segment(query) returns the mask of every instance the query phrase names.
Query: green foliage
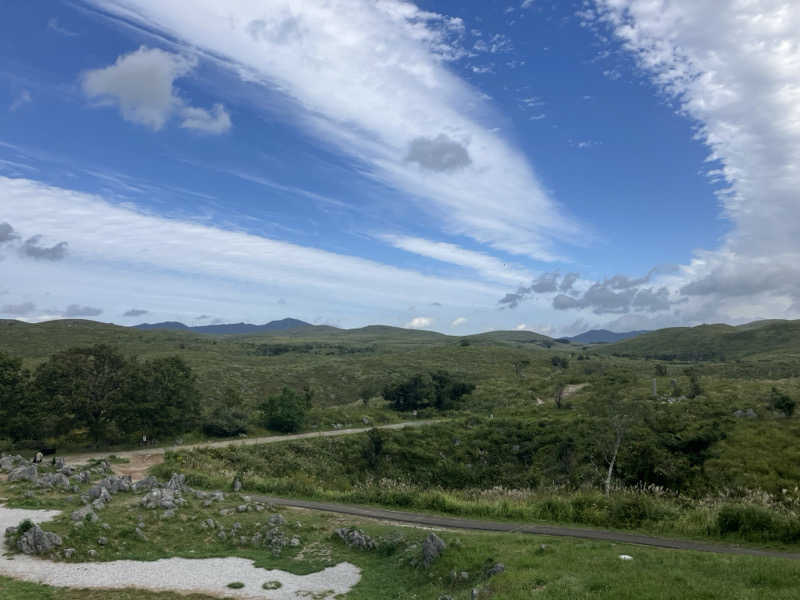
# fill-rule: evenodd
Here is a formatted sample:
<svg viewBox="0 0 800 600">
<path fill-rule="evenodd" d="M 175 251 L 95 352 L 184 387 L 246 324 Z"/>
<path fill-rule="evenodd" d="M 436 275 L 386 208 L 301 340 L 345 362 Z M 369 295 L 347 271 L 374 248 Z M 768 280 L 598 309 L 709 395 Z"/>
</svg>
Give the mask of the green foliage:
<svg viewBox="0 0 800 600">
<path fill-rule="evenodd" d="M 197 426 L 199 407 L 199 394 L 196 384 L 196 378 L 188 364 L 178 356 L 154 359 L 138 364 L 132 363 L 125 386 L 125 405 L 120 409 L 122 424 L 126 431 L 140 431 L 152 438 L 156 438 L 177 433 L 183 433 Z"/>
<path fill-rule="evenodd" d="M 455 408 L 464 396 L 470 394 L 475 388 L 474 384 L 458 381 L 447 371 L 442 370 L 431 373 L 415 375 L 405 381 L 388 385 L 384 388 L 383 396 L 392 406 L 396 411 L 406 411 L 417 410 L 431 407 L 440 410 L 447 410 Z"/>
<path fill-rule="evenodd" d="M 270 429 L 286 433 L 290 433 L 298 431 L 302 428 L 306 414 L 311 405 L 313 394 L 310 388 L 306 387 L 301 395 L 285 386 L 280 394 L 269 396 L 262 404 L 260 408 L 263 414 L 265 426 Z"/>
<path fill-rule="evenodd" d="M 787 394 L 780 391 L 775 387 L 772 387 L 769 397 L 768 403 L 772 408 L 781 412 L 788 417 L 793 414 L 796 406 L 796 401 Z"/>
<path fill-rule="evenodd" d="M 554 355 L 551 359 L 551 365 L 558 368 L 567 369 L 569 366 L 569 360 L 565 357 L 558 355 Z"/>
<path fill-rule="evenodd" d="M 0 351 L 0 436 L 6 436 L 15 441 L 30 439 L 42 435 L 42 426 L 46 419 L 47 414 L 43 406 L 32 400 L 30 392 L 30 374 L 22 368 L 22 361 Z"/>
<path fill-rule="evenodd" d="M 248 432 L 248 416 L 242 405 L 242 397 L 234 387 L 227 387 L 222 394 L 222 399 L 219 398 L 204 420 L 202 427 L 204 433 L 209 436 L 216 437 L 231 437 Z"/>
<path fill-rule="evenodd" d="M 54 354 L 36 370 L 34 384 L 38 403 L 48 403 L 59 417 L 57 431 L 64 433 L 77 428 L 87 428 L 91 438 L 96 444 L 105 437 L 110 426 L 114 424 L 121 407 L 126 404 L 124 390 L 126 380 L 131 374 L 128 361 L 115 349 L 107 345 L 99 344 L 88 348 L 75 348 Z"/>
</svg>

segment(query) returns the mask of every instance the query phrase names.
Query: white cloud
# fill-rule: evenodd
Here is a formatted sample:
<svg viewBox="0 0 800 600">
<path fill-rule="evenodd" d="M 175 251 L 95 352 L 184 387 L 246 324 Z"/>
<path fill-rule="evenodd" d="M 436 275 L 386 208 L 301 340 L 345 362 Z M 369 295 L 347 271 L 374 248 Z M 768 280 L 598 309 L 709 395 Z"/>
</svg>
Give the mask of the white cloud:
<svg viewBox="0 0 800 600">
<path fill-rule="evenodd" d="M 23 89 L 17 96 L 8 109 L 12 112 L 14 112 L 23 106 L 32 102 L 32 97 L 30 93 L 27 89 Z"/>
<path fill-rule="evenodd" d="M 467 319 L 464 317 L 458 317 L 451 322 L 451 327 L 457 327 L 466 323 Z"/>
<path fill-rule="evenodd" d="M 69 29 L 61 24 L 56 17 L 53 17 L 48 20 L 47 28 L 51 30 L 56 32 L 66 37 L 74 37 L 79 35 L 78 33 Z"/>
<path fill-rule="evenodd" d="M 84 72 L 82 83 L 84 93 L 89 97 L 119 105 L 123 118 L 128 121 L 146 126 L 158 132 L 174 114 L 179 113 L 183 120 L 181 126 L 211 133 L 222 133 L 228 131 L 231 125 L 229 116 L 221 104 L 216 104 L 211 112 L 188 105 L 174 87 L 175 80 L 189 74 L 197 64 L 196 59 L 155 48 L 141 46 L 138 50 L 119 56 L 113 65 Z"/>
<path fill-rule="evenodd" d="M 433 324 L 434 320 L 428 317 L 423 317 L 415 317 L 405 324 L 405 328 L 416 329 L 422 329 L 429 328 Z"/>
<path fill-rule="evenodd" d="M 688 305 L 679 309 L 681 318 L 742 320 L 771 316 L 800 316 L 800 204 L 797 193 L 800 188 L 800 40 L 800 3 L 759 0 L 744 2 L 698 2 L 690 0 L 598 0 L 602 16 L 661 90 L 678 101 L 681 110 L 699 124 L 697 136 L 710 147 L 709 176 L 727 182 L 727 188 L 719 194 L 724 214 L 734 225 L 719 249 L 701 251 L 677 276 L 661 278 L 674 289 L 682 289 L 689 299 Z"/>
<path fill-rule="evenodd" d="M 395 235 L 383 235 L 379 237 L 397 248 L 422 256 L 472 269 L 488 280 L 515 284 L 526 283 L 533 278 L 532 274 L 523 268 L 503 261 L 486 253 L 469 250 L 450 243 L 433 241 L 415 237 Z"/>
<path fill-rule="evenodd" d="M 225 109 L 221 104 L 215 104 L 211 112 L 202 108 L 190 107 L 185 107 L 181 112 L 182 121 L 181 127 L 192 129 L 208 133 L 217 134 L 224 133 L 230 130 L 231 126 L 231 120 L 229 115 Z"/>
<path fill-rule="evenodd" d="M 200 49 L 237 73 L 250 84 L 262 84 L 261 108 L 271 111 L 276 89 L 292 102 L 295 120 L 314 134 L 363 162 L 369 175 L 406 193 L 421 209 L 442 221 L 448 234 L 465 235 L 501 250 L 554 261 L 553 240 L 583 240 L 580 226 L 565 217 L 540 184 L 523 154 L 487 126 L 487 106 L 480 93 L 452 73 L 443 62 L 463 55 L 453 37 L 461 35 L 463 22 L 421 10 L 413 4 L 398 0 L 335 0 L 325 3 L 311 2 L 231 0 L 222 4 L 214 0 L 196 0 L 188 12 L 182 2 L 159 0 L 92 0 L 105 10 L 181 41 L 187 48 Z M 440 134 L 469 145 L 470 164 L 456 171 L 430 171 L 406 160 L 413 139 L 436 139 Z M 498 52 L 508 50 L 508 40 L 495 36 L 488 47 Z"/>
<path fill-rule="evenodd" d="M 520 331 L 528 330 L 527 324 L 523 323 L 519 323 L 515 328 L 515 330 Z"/>
<path fill-rule="evenodd" d="M 17 231 L 38 231 L 47 239 L 68 241 L 70 253 L 59 261 L 32 261 L 14 252 L 3 259 L 3 283 L 15 293 L 3 302 L 15 306 L 31 299 L 47 298 L 50 303 L 102 306 L 105 314 L 121 314 L 132 306 L 146 305 L 154 321 L 203 313 L 257 321 L 285 316 L 263 311 L 285 310 L 272 301 L 270 310 L 263 299 L 292 298 L 292 310 L 300 318 L 312 319 L 324 304 L 331 318 L 358 325 L 385 320 L 387 314 L 405 309 L 410 301 L 421 304 L 444 303 L 456 314 L 482 307 L 490 312 L 503 287 L 464 279 L 433 277 L 354 256 L 343 255 L 240 232 L 145 214 L 128 207 L 115 206 L 96 196 L 44 185 L 31 180 L 0 177 L 0 197 L 4 198 L 3 216 Z M 75 295 L 90 289 L 89 299 Z"/>
</svg>

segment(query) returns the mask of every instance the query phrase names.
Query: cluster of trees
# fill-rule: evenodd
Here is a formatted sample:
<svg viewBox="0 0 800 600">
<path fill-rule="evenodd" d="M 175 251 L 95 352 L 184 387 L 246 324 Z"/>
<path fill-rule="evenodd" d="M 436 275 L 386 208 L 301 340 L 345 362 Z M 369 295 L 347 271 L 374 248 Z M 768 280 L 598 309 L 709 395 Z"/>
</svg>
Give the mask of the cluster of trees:
<svg viewBox="0 0 800 600">
<path fill-rule="evenodd" d="M 386 385 L 383 391 L 383 398 L 389 402 L 394 410 L 401 411 L 410 411 L 433 407 L 438 410 L 447 410 L 455 408 L 460 402 L 464 396 L 469 394 L 475 389 L 475 385 L 457 380 L 447 371 L 440 370 L 435 372 L 415 375 L 404 381 L 398 383 Z"/>
<path fill-rule="evenodd" d="M 39 440 L 83 431 L 96 444 L 142 435 L 152 438 L 182 433 L 196 426 L 199 412 L 199 396 L 193 371 L 180 357 L 175 356 L 142 361 L 124 356 L 113 347 L 103 344 L 85 348 L 74 348 L 54 354 L 32 372 L 24 369 L 19 359 L 0 353 L 0 435 L 16 442 L 23 440 Z"/>
<path fill-rule="evenodd" d="M 301 394 L 287 387 L 283 388 L 280 394 L 270 396 L 259 406 L 263 415 L 265 428 L 286 433 L 298 432 L 304 424 L 306 414 L 311 405 L 313 397 L 313 392 L 307 385 Z"/>
</svg>

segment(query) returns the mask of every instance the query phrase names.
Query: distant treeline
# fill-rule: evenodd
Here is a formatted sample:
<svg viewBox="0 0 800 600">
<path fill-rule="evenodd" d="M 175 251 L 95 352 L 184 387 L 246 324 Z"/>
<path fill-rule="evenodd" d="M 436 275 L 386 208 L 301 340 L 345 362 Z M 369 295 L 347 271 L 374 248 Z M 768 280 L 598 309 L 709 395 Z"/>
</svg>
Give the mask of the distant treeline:
<svg viewBox="0 0 800 600">
<path fill-rule="evenodd" d="M 292 352 L 299 353 L 308 353 L 332 355 L 340 355 L 366 353 L 374 352 L 375 348 L 371 346 L 354 346 L 342 344 L 311 343 L 289 344 L 273 343 L 269 344 L 257 344 L 253 349 L 252 353 L 258 356 L 276 356 Z"/>
<path fill-rule="evenodd" d="M 0 352 L 0 435 L 18 443 L 74 434 L 86 434 L 95 445 L 145 435 L 152 439 L 182 433 L 197 426 L 200 404 L 195 375 L 181 357 L 173 356 L 142 361 L 126 357 L 112 346 L 96 345 L 85 348 L 74 348 L 54 354 L 32 372 L 22 368 L 21 360 Z"/>
</svg>

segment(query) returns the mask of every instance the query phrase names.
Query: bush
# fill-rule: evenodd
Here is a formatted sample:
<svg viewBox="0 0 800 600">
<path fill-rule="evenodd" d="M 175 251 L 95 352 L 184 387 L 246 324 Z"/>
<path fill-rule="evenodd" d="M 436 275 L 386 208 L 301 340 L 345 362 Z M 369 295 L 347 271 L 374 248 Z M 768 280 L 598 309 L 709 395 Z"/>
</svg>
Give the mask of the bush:
<svg viewBox="0 0 800 600">
<path fill-rule="evenodd" d="M 268 397 L 266 401 L 262 403 L 261 410 L 264 416 L 266 428 L 286 433 L 298 432 L 304 424 L 307 411 L 310 407 L 313 394 L 309 388 L 305 388 L 303 394 L 299 394 L 285 386 L 280 394 Z"/>
<path fill-rule="evenodd" d="M 439 410 L 446 410 L 454 408 L 464 396 L 470 394 L 476 387 L 472 384 L 458 381 L 447 371 L 440 370 L 432 373 L 415 375 L 405 381 L 385 387 L 383 393 L 384 399 L 391 403 L 393 409 L 399 411 L 408 411 L 429 408 L 435 408 Z"/>
<path fill-rule="evenodd" d="M 736 534 L 748 539 L 778 539 L 782 536 L 781 528 L 775 517 L 767 509 L 755 506 L 728 505 L 722 507 L 717 514 L 716 523 L 718 531 L 722 535 Z"/>
<path fill-rule="evenodd" d="M 773 387 L 770 392 L 769 403 L 773 409 L 780 411 L 787 417 L 792 415 L 796 406 L 796 401 L 786 394 Z"/>
</svg>

